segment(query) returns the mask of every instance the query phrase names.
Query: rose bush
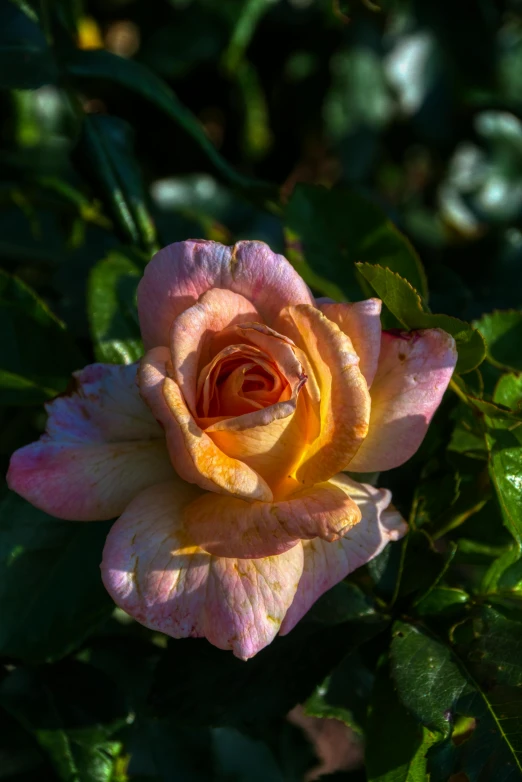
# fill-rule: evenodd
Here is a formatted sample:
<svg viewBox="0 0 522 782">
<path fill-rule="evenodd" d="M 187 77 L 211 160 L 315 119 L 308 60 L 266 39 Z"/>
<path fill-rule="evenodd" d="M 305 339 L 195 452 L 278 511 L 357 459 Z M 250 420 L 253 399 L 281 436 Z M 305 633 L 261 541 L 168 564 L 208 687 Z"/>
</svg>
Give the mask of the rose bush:
<svg viewBox="0 0 522 782">
<path fill-rule="evenodd" d="M 289 632 L 322 593 L 404 534 L 407 526 L 390 503 L 390 492 L 355 482 L 342 472 L 381 472 L 401 465 L 417 450 L 450 379 L 457 357 L 453 338 L 439 328 L 399 333 L 381 332 L 379 299 L 347 304 L 316 300 L 291 265 L 261 242 L 240 242 L 231 248 L 209 241 L 188 241 L 165 247 L 148 264 L 138 290 L 138 310 L 146 353 L 139 365 L 94 364 L 75 374 L 76 390 L 49 403 L 47 431 L 40 440 L 14 453 L 8 476 L 10 487 L 41 509 L 61 518 L 83 521 L 118 518 L 107 539 L 102 564 L 103 581 L 117 604 L 144 625 L 175 637 L 206 636 L 210 642 L 247 660 L 277 635 Z"/>
</svg>

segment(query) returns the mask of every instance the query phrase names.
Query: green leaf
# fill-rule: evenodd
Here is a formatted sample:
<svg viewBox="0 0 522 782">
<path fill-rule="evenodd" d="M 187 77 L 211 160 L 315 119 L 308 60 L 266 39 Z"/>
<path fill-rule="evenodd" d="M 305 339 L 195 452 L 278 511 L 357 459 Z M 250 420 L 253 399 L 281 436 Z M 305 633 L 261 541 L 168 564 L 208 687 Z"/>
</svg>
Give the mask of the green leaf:
<svg viewBox="0 0 522 782">
<path fill-rule="evenodd" d="M 518 572 L 520 568 L 520 547 L 514 544 L 493 561 L 483 578 L 481 586 L 481 590 L 486 594 L 496 591 L 501 588 L 501 583 L 510 576 L 514 569 Z"/>
<path fill-rule="evenodd" d="M 97 179 L 100 187 L 125 237 L 149 253 L 158 248 L 154 223 L 149 213 L 140 170 L 133 153 L 133 132 L 130 126 L 121 119 L 105 115 L 90 114 L 85 117 L 83 125 L 83 142 L 79 147 L 79 154 L 84 155 L 89 168 L 89 173 Z"/>
<path fill-rule="evenodd" d="M 486 439 L 489 455 L 489 472 L 500 506 L 504 523 L 516 541 L 520 552 L 522 548 L 522 506 L 521 499 L 522 477 L 522 441 L 516 436 L 520 426 L 513 431 L 502 428 L 490 428 L 486 435 Z"/>
<path fill-rule="evenodd" d="M 436 586 L 431 590 L 417 603 L 416 608 L 417 613 L 421 616 L 428 616 L 452 613 L 459 610 L 465 604 L 469 601 L 469 595 L 461 589 L 443 586 Z"/>
<path fill-rule="evenodd" d="M 0 704 L 18 720 L 23 727 L 30 731 L 48 756 L 61 782 L 111 782 L 114 778 L 115 764 L 121 750 L 121 744 L 112 738 L 115 732 L 127 724 L 129 720 L 127 708 L 122 695 L 108 678 L 92 667 L 75 661 L 68 661 L 61 664 L 34 669 L 16 669 L 0 684 Z"/>
<path fill-rule="evenodd" d="M 502 596 L 488 596 L 488 600 L 499 600 L 496 605 L 481 604 L 475 606 L 469 619 L 455 632 L 457 643 L 461 637 L 466 648 L 462 651 L 477 665 L 477 671 L 481 678 L 493 677 L 498 684 L 516 687 L 522 685 L 522 658 L 520 654 L 520 645 L 522 641 L 522 615 L 521 611 L 522 595 L 518 595 L 518 601 L 514 600 L 510 609 L 508 597 L 502 606 Z"/>
<path fill-rule="evenodd" d="M 56 395 L 58 389 L 45 386 L 38 382 L 6 370 L 0 370 L 0 396 L 1 404 L 6 405 L 35 404 L 39 404 L 46 401 Z"/>
<path fill-rule="evenodd" d="M 67 388 L 72 372 L 84 365 L 85 361 L 62 324 L 33 290 L 17 278 L 0 271 L 0 328 L 2 335 L 0 347 L 0 404 L 39 404 Z"/>
<path fill-rule="evenodd" d="M 448 451 L 467 455 L 467 456 L 481 460 L 487 459 L 487 452 L 484 433 L 480 418 L 468 404 L 466 398 L 466 402 L 461 401 L 455 410 L 453 416 L 456 422 L 448 447 Z"/>
<path fill-rule="evenodd" d="M 450 649 L 437 640 L 427 635 L 422 629 L 403 622 L 398 621 L 394 623 L 391 650 L 392 671 L 401 700 L 411 713 L 428 728 L 441 734 L 445 737 L 450 736 L 452 716 L 463 693 L 471 692 L 472 688 L 461 671 Z"/>
<path fill-rule="evenodd" d="M 429 634 L 422 628 L 403 622 L 395 622 L 391 647 L 392 671 L 400 700 L 415 718 L 430 730 L 438 731 L 446 740 L 430 751 L 430 769 L 434 782 L 445 782 L 453 773 L 464 772 L 472 782 L 482 779 L 494 779 L 503 782 L 522 774 L 522 692 L 515 686 L 499 683 L 484 672 L 484 666 L 474 661 L 473 647 L 460 643 L 455 647 Z M 452 726 L 460 722 L 466 717 L 467 732 L 463 741 L 452 735 Z M 489 635 L 490 631 L 483 625 L 482 631 Z"/>
<path fill-rule="evenodd" d="M 496 403 L 483 399 L 479 399 L 469 396 L 468 397 L 470 402 L 479 412 L 488 417 L 494 419 L 501 419 L 511 421 L 522 421 L 522 411 L 514 411 L 504 405 Z"/>
<path fill-rule="evenodd" d="M 0 501 L 0 612 L 2 619 L 0 626 L 0 654 L 34 662 L 58 659 L 78 646 L 97 625 L 111 613 L 113 605 L 101 582 L 99 564 L 109 524 L 97 522 L 90 524 L 59 521 L 38 510 L 13 493 L 9 492 Z"/>
<path fill-rule="evenodd" d="M 107 257 L 96 264 L 92 270 L 89 281 L 87 295 L 89 317 L 97 361 L 128 364 L 138 360 L 144 353 L 140 332 L 136 306 L 136 291 L 138 282 L 142 275 L 143 263 L 123 250 L 113 250 Z"/>
<path fill-rule="evenodd" d="M 368 782 L 424 782 L 427 778 L 427 762 L 426 755 L 429 749 L 437 740 L 437 734 L 418 724 L 412 717 L 398 699 L 389 675 L 388 665 L 382 665 L 379 670 L 369 703 L 369 712 L 366 742 L 366 766 Z"/>
<path fill-rule="evenodd" d="M 522 374 L 504 374 L 499 380 L 495 388 L 493 399 L 496 403 L 501 404 L 514 410 L 521 407 L 522 399 Z"/>
<path fill-rule="evenodd" d="M 474 397 L 468 394 L 466 399 L 470 405 L 481 414 L 491 419 L 496 419 L 510 421 L 522 421 L 522 411 L 514 411 L 510 408 L 504 405 L 495 403 L 491 401 Z M 458 385 L 460 378 L 454 378 L 454 383 Z"/>
<path fill-rule="evenodd" d="M 19 7 L 5 0 L 0 7 L 0 89 L 34 89 L 46 84 L 55 82 L 57 77 L 57 68 L 43 32 L 33 19 Z"/>
<path fill-rule="evenodd" d="M 522 341 L 522 311 L 510 310 L 506 311 L 498 311 L 485 315 L 473 325 L 480 331 L 486 342 L 488 360 L 496 366 L 505 369 L 518 371 L 522 370 L 522 359 L 520 348 Z"/>
<path fill-rule="evenodd" d="M 390 270 L 379 265 L 371 265 L 367 263 L 358 263 L 357 267 L 363 276 L 367 280 L 389 310 L 405 329 L 439 328 L 445 330 L 455 338 L 458 352 L 457 372 L 464 373 L 472 371 L 483 361 L 485 354 L 484 341 L 480 333 L 468 324 L 456 318 L 446 315 L 435 315 L 424 311 L 421 299 L 417 292 L 407 280 Z"/>
<path fill-rule="evenodd" d="M 76 50 L 70 53 L 66 61 L 66 66 L 69 73 L 78 79 L 109 80 L 134 92 L 151 102 L 178 124 L 190 135 L 204 152 L 221 176 L 232 185 L 240 188 L 275 194 L 272 187 L 258 181 L 247 178 L 234 170 L 218 152 L 194 116 L 178 99 L 171 89 L 156 75 L 138 62 L 118 56 L 104 50 L 88 51 Z"/>
<path fill-rule="evenodd" d="M 408 241 L 382 212 L 370 202 L 346 188 L 327 189 L 313 185 L 297 184 L 284 211 L 284 226 L 291 231 L 293 244 L 299 246 L 306 260 L 315 274 L 325 277 L 351 298 L 360 298 L 360 291 L 355 272 L 354 262 L 378 263 L 396 272 L 406 279 L 425 296 L 427 292 L 425 276 L 419 258 Z"/>
<path fill-rule="evenodd" d="M 511 406 L 506 406 L 500 401 L 500 397 L 507 386 L 501 386 L 499 392 L 493 401 L 480 397 L 475 396 L 473 392 L 472 393 L 462 377 L 455 376 L 452 381 L 454 390 L 458 393 L 461 399 L 465 399 L 466 403 L 477 411 L 482 415 L 490 418 L 511 421 L 522 421 L 522 410 L 513 410 Z M 518 383 L 510 386 L 512 394 L 517 392 L 518 388 Z"/>
</svg>

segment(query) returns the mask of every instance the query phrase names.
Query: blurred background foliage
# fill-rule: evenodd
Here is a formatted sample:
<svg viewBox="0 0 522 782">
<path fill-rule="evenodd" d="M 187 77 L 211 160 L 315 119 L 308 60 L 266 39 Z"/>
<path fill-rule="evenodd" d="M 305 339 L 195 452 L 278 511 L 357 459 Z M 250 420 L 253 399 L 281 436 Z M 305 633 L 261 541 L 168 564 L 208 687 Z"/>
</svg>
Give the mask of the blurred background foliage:
<svg viewBox="0 0 522 782">
<path fill-rule="evenodd" d="M 113 606 L 100 583 L 98 565 L 108 524 L 81 525 L 52 519 L 3 489 L 0 516 L 0 782 L 294 782 L 322 778 L 337 782 L 510 782 L 522 778 L 522 403 L 522 3 L 518 0 L 44 0 L 0 0 L 0 420 L 0 454 L 5 468 L 12 451 L 40 435 L 46 423 L 42 403 L 69 387 L 71 372 L 92 361 L 132 362 L 142 355 L 135 301 L 136 283 L 155 248 L 191 237 L 263 240 L 287 255 L 316 292 L 350 300 L 378 294 L 385 302 L 384 325 L 403 328 L 442 327 L 454 334 L 459 348 L 458 372 L 419 453 L 404 467 L 369 479 L 389 487 L 412 532 L 320 600 L 298 627 L 246 664 L 200 640 L 173 641 L 136 625 Z"/>
</svg>

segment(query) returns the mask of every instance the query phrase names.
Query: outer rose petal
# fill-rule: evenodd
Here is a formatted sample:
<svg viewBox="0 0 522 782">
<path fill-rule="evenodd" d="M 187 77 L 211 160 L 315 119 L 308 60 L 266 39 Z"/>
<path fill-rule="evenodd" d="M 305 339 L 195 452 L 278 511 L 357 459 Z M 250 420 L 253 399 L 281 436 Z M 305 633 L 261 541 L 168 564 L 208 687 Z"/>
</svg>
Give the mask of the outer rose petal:
<svg viewBox="0 0 522 782">
<path fill-rule="evenodd" d="M 253 560 L 213 557 L 192 544 L 181 522 L 183 506 L 197 495 L 197 490 L 187 485 L 168 483 L 149 488 L 137 496 L 111 530 L 105 546 L 102 565 L 102 574 L 105 586 L 117 604 L 144 625 L 174 637 L 203 636 L 219 648 L 232 649 L 235 655 L 247 660 L 273 640 L 294 596 L 303 567 L 303 552 L 301 543 L 279 556 Z"/>
<path fill-rule="evenodd" d="M 329 482 L 343 488 L 358 505 L 362 513 L 362 520 L 341 539 L 331 543 L 318 539 L 303 542 L 305 559 L 303 572 L 295 598 L 286 615 L 280 631 L 282 635 L 288 634 L 321 595 L 359 567 L 363 565 L 381 552 L 389 542 L 400 539 L 407 532 L 407 525 L 396 510 L 390 506 L 391 494 L 387 489 L 379 489 L 353 481 L 343 474 L 339 474 Z"/>
<path fill-rule="evenodd" d="M 204 293 L 196 304 L 185 310 L 173 323 L 170 334 L 170 341 L 174 378 L 178 384 L 193 415 L 196 415 L 196 392 L 198 373 L 198 367 L 207 364 L 211 357 L 204 354 L 212 336 L 219 333 L 228 326 L 244 322 L 260 321 L 261 317 L 254 306 L 242 296 L 227 290 L 212 289 Z"/>
<path fill-rule="evenodd" d="M 209 553 L 222 557 L 254 558 L 271 556 L 288 550 L 301 539 L 321 538 L 330 541 L 337 540 L 360 521 L 361 514 L 356 504 L 343 489 L 328 482 L 311 488 L 280 502 L 270 503 L 257 502 L 249 503 L 243 500 L 226 496 L 214 497 L 206 493 L 185 508 L 185 525 L 190 537 Z"/>
<path fill-rule="evenodd" d="M 359 360 L 348 337 L 316 308 L 305 305 L 285 308 L 275 327 L 291 337 L 308 359 L 312 376 L 305 387 L 316 385 L 320 396 L 320 403 L 309 404 L 309 423 L 316 426 L 311 437 L 309 432 L 309 445 L 294 477 L 303 485 L 312 485 L 327 480 L 345 467 L 346 463 L 357 451 L 367 433 L 370 410 L 370 398 L 366 382 L 358 367 Z M 320 421 L 313 422 L 314 413 L 318 407 Z"/>
<path fill-rule="evenodd" d="M 453 337 L 441 329 L 428 329 L 411 332 L 383 332 L 378 369 L 371 390 L 371 413 L 369 434 L 355 456 L 344 468 L 351 471 L 368 472 L 389 470 L 404 463 L 416 452 L 425 436 L 429 424 L 441 400 L 451 378 L 457 359 L 457 354 Z"/>
<path fill-rule="evenodd" d="M 262 477 L 241 461 L 230 457 L 223 453 L 205 432 L 196 424 L 187 407 L 178 386 L 167 374 L 167 365 L 170 360 L 169 349 L 160 347 L 149 351 L 142 360 L 139 375 L 140 391 L 156 418 L 164 428 L 170 457 L 176 470 L 182 478 L 190 483 L 195 483 L 203 489 L 210 491 L 236 495 L 253 499 L 271 501 L 273 497 L 272 492 Z"/>
<path fill-rule="evenodd" d="M 48 405 L 47 433 L 38 441 L 13 453 L 7 479 L 10 487 L 36 506 L 57 517 L 78 521 L 110 519 L 120 514 L 132 498 L 145 487 L 174 475 L 161 429 L 140 397 L 136 383 L 137 365 L 121 366 L 93 364 L 74 374 L 79 389 L 70 396 L 59 397 Z"/>
<path fill-rule="evenodd" d="M 349 337 L 360 360 L 359 367 L 367 382 L 369 388 L 372 383 L 377 369 L 381 339 L 381 328 L 380 317 L 382 302 L 376 298 L 371 298 L 367 300 L 353 303 L 321 303 L 319 308 L 327 318 L 337 324 L 341 330 Z"/>
<path fill-rule="evenodd" d="M 313 304 L 313 299 L 306 284 L 283 256 L 274 254 L 265 243 L 252 241 L 240 242 L 230 248 L 215 242 L 191 240 L 172 244 L 158 252 L 148 265 L 138 288 L 138 306 L 142 335 L 146 348 L 168 345 L 170 329 L 175 318 L 196 302 L 201 295 L 211 288 L 220 288 L 239 293 L 253 303 L 268 325 L 285 305 L 302 303 Z"/>
</svg>

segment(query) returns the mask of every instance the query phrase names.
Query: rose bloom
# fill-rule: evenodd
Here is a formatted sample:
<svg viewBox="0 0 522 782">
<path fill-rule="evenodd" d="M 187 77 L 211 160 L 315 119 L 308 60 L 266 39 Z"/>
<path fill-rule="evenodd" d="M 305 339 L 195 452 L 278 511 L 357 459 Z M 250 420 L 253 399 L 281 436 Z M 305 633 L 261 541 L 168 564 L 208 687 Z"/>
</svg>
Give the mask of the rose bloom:
<svg viewBox="0 0 522 782">
<path fill-rule="evenodd" d="M 439 328 L 399 333 L 381 331 L 379 299 L 348 303 L 318 302 L 291 265 L 261 242 L 241 242 L 230 248 L 210 241 L 186 241 L 163 248 L 150 262 L 138 287 L 138 309 L 146 354 L 138 365 L 93 364 L 75 374 L 76 390 L 49 403 L 46 435 L 13 454 L 8 476 L 9 486 L 42 510 L 60 518 L 83 521 L 118 518 L 108 535 L 101 565 L 104 584 L 116 603 L 143 625 L 175 637 L 200 636 L 246 660 L 270 643 L 277 633 L 288 634 L 319 596 L 406 533 L 406 525 L 392 505 L 390 492 L 351 480 L 343 471 L 366 473 L 391 469 L 404 463 L 418 448 L 451 377 L 457 357 L 453 338 Z"/>
</svg>

